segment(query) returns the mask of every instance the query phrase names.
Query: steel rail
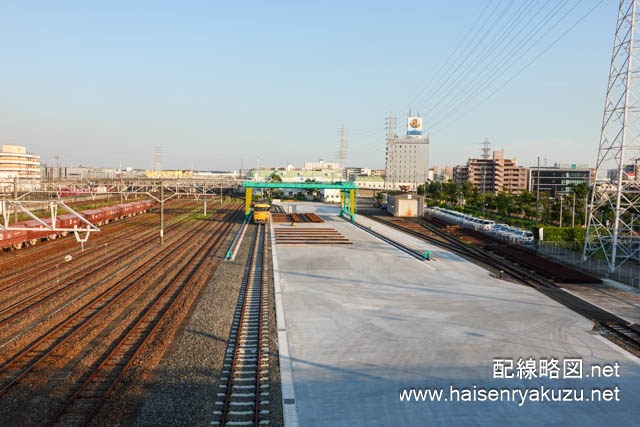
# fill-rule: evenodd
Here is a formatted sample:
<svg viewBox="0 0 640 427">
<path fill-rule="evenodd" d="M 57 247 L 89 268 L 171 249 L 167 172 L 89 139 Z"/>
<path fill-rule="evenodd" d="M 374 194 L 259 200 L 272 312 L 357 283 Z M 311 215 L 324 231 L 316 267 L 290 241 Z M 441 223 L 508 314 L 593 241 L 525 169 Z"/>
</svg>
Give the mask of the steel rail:
<svg viewBox="0 0 640 427">
<path fill-rule="evenodd" d="M 84 414 L 84 418 L 80 425 L 85 426 L 89 424 L 95 415 L 102 406 L 140 351 L 148 344 L 149 340 L 157 331 L 159 327 L 185 290 L 194 282 L 196 288 L 202 285 L 202 274 L 198 274 L 203 264 L 222 244 L 233 224 L 231 220 L 235 217 L 240 217 L 238 212 L 233 215 L 212 233 L 185 265 L 176 272 L 162 291 L 143 311 L 135 322 L 119 340 L 113 348 L 93 370 L 88 373 L 87 377 L 80 387 L 66 400 L 62 407 L 47 425 L 55 425 L 68 411 L 71 406 L 81 398 L 84 402 L 93 402 L 90 410 Z M 121 366 L 114 378 L 106 382 L 107 387 L 103 390 L 97 390 L 98 395 L 82 395 L 86 392 L 91 393 L 90 386 L 96 379 L 109 378 L 108 366 Z M 126 344 L 130 338 L 140 342 Z M 112 363 L 123 355 L 125 360 L 123 364 L 122 358 L 116 363 Z M 124 347 L 129 347 L 124 353 L 120 352 Z M 164 297 L 168 297 L 168 301 L 164 301 Z M 197 280 L 192 279 L 197 276 Z"/>
<path fill-rule="evenodd" d="M 0 388 L 0 396 L 4 395 L 12 387 L 72 337 L 85 328 L 95 319 L 118 301 L 136 286 L 141 279 L 154 272 L 157 267 L 164 261 L 172 258 L 181 249 L 186 250 L 182 244 L 185 240 L 196 235 L 201 229 L 206 228 L 207 222 L 203 222 L 194 229 L 186 233 L 187 239 L 176 239 L 172 244 L 168 245 L 150 259 L 79 309 L 73 314 L 20 351 L 5 362 L 0 368 L 0 375 L 6 376 L 6 372 L 29 354 L 37 351 L 37 347 L 48 341 L 53 341 L 51 346 L 31 358 L 16 375 Z M 236 214 L 242 205 L 238 203 L 235 207 L 236 211 L 232 213 L 221 213 L 225 218 Z M 98 305 L 90 315 L 83 319 L 79 317 Z M 75 327 L 72 322 L 77 319 L 81 320 Z M 58 337 L 54 335 L 60 331 L 64 333 Z M 116 291 L 120 291 L 109 300 L 109 299 Z M 221 227 L 219 222 L 214 229 Z M 65 331 L 67 327 L 71 328 Z"/>
<path fill-rule="evenodd" d="M 269 392 L 262 392 L 261 376 L 266 370 L 264 365 L 268 363 L 268 356 L 264 352 L 265 345 L 264 341 L 268 335 L 264 329 L 268 327 L 268 311 L 264 311 L 268 303 L 268 287 L 265 281 L 266 243 L 266 224 L 258 224 L 247 263 L 247 268 L 244 277 L 239 299 L 241 305 L 239 314 L 233 318 L 235 324 L 237 320 L 237 327 L 234 335 L 232 326 L 232 335 L 230 339 L 225 360 L 225 366 L 230 350 L 231 343 L 235 341 L 232 358 L 229 364 L 228 376 L 225 391 L 218 394 L 224 396 L 224 401 L 215 403 L 222 408 L 214 412 L 221 420 L 211 422 L 223 426 L 231 422 L 230 417 L 242 418 L 239 423 L 257 426 L 267 420 L 261 420 L 261 416 L 268 414 L 268 410 L 261 410 L 262 401 L 261 396 Z M 242 357 L 241 365 L 243 369 L 250 364 L 246 363 L 252 360 L 255 355 L 255 373 L 248 380 L 254 382 L 254 387 L 243 381 L 244 370 L 240 370 L 238 366 Z M 252 329 L 257 329 L 256 349 L 253 353 L 247 343 L 250 339 Z M 253 409 L 235 411 L 231 408 L 235 405 L 241 409 L 253 405 Z M 255 316 L 255 305 L 258 305 L 257 320 Z M 234 393 L 234 388 L 246 391 Z M 251 389 L 254 394 L 251 400 Z M 237 380 L 241 384 L 234 384 Z M 234 401 L 234 394 L 238 395 Z M 245 344 L 241 342 L 244 338 Z"/>
<path fill-rule="evenodd" d="M 142 247 L 157 239 L 155 230 L 150 230 L 143 233 L 146 237 L 140 240 L 136 240 L 134 244 L 120 249 L 115 254 L 110 254 L 111 260 L 105 263 L 102 258 L 88 266 L 85 264 L 82 269 L 66 277 L 61 281 L 53 285 L 44 288 L 7 307 L 0 309 L 0 315 L 4 315 L 8 313 L 13 313 L 6 317 L 0 319 L 0 327 L 26 314 L 43 303 L 73 287 L 83 280 L 92 276 L 98 271 L 123 261 L 122 258 L 137 251 Z M 173 224 L 167 228 L 167 232 L 183 226 L 181 222 Z M 127 258 L 128 264 L 133 263 L 148 253 L 145 253 L 133 259 Z M 29 302 L 45 293 L 42 298 L 25 307 Z M 23 306 L 22 310 L 15 312 Z"/>
</svg>

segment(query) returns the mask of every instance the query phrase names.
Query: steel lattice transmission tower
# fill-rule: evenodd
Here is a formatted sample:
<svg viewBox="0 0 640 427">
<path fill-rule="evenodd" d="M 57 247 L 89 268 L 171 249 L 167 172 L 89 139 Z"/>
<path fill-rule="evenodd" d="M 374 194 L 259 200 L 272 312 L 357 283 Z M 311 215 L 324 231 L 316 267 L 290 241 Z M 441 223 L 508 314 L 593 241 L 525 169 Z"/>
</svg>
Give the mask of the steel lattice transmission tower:
<svg viewBox="0 0 640 427">
<path fill-rule="evenodd" d="M 395 160 L 393 153 L 390 146 L 392 141 L 396 136 L 397 118 L 391 113 L 386 120 L 386 149 L 385 168 L 386 172 L 385 177 L 385 188 L 389 188 L 391 189 L 395 188 L 395 177 L 391 175 L 390 171 L 395 170 L 392 165 Z"/>
<path fill-rule="evenodd" d="M 596 165 L 596 182 L 592 192 L 585 244 L 583 254 L 583 261 L 595 254 L 604 254 L 608 264 L 609 272 L 613 272 L 628 259 L 638 259 L 640 254 L 640 237 L 633 231 L 634 223 L 640 213 L 640 181 L 638 176 L 637 161 L 640 156 L 640 43 L 637 25 L 640 11 L 637 0 L 620 0 L 618 17 L 609 77 L 598 155 Z"/>
<path fill-rule="evenodd" d="M 490 158 L 490 143 L 488 139 L 488 138 L 485 137 L 484 141 L 480 144 L 482 144 L 482 158 L 486 160 Z"/>
<path fill-rule="evenodd" d="M 155 146 L 155 147 L 153 159 L 153 166 L 155 171 L 160 171 L 162 168 L 162 164 L 164 153 L 164 147 L 160 145 Z"/>
<path fill-rule="evenodd" d="M 345 136 L 345 129 L 344 124 L 341 124 L 338 129 L 339 141 L 339 149 L 338 154 L 339 162 L 339 166 L 342 172 L 342 179 L 346 181 L 346 169 L 345 171 L 348 145 Z"/>
</svg>

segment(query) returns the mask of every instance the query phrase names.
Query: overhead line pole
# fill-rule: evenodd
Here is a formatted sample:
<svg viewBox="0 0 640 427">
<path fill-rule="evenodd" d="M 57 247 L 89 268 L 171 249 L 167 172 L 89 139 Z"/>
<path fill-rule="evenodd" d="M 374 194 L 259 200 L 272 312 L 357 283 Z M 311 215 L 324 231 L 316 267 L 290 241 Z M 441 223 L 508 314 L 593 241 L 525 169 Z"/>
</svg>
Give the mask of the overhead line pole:
<svg viewBox="0 0 640 427">
<path fill-rule="evenodd" d="M 162 180 L 160 180 L 160 202 L 161 206 L 160 211 L 160 241 L 161 245 L 163 244 L 163 240 L 164 218 L 164 193 L 163 188 L 164 188 Z"/>
<path fill-rule="evenodd" d="M 537 162 L 537 173 L 536 182 L 537 180 L 536 189 L 536 225 L 539 221 L 539 202 L 540 182 L 540 158 L 538 155 Z"/>
</svg>

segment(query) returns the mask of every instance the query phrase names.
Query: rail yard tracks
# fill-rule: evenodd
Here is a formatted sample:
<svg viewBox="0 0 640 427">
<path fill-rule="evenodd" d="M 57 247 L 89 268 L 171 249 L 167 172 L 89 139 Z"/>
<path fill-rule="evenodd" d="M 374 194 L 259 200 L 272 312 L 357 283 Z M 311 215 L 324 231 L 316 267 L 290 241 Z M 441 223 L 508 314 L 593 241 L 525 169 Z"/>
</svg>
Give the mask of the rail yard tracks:
<svg viewBox="0 0 640 427">
<path fill-rule="evenodd" d="M 139 234 L 132 244 L 115 250 L 109 253 L 106 260 L 100 257 L 83 265 L 76 271 L 60 280 L 49 281 L 53 283 L 43 287 L 36 285 L 35 291 L 26 296 L 21 298 L 7 306 L 0 308 L 0 327 L 37 308 L 46 301 L 51 300 L 69 291 L 78 291 L 82 290 L 81 284 L 91 282 L 97 282 L 89 287 L 96 287 L 101 284 L 101 280 L 95 280 L 99 274 L 107 274 L 107 268 L 132 265 L 144 257 L 155 248 L 150 247 L 145 251 L 140 250 L 157 239 L 155 230 L 150 230 Z M 172 231 L 184 227 L 183 220 L 170 225 L 165 231 Z M 0 290 L 0 297 L 2 291 L 10 289 L 8 286 Z M 45 276 L 45 283 L 49 282 Z M 18 284 L 27 279 L 22 279 Z"/>
<path fill-rule="evenodd" d="M 112 346 L 111 350 L 101 358 L 100 362 L 89 371 L 81 385 L 66 399 L 62 406 L 47 425 L 86 425 L 90 422 L 114 389 L 126 371 L 155 333 L 159 330 L 170 311 L 176 309 L 180 297 L 189 289 L 196 293 L 209 277 L 201 267 L 220 246 L 231 228 L 232 223 L 228 221 L 219 225 L 199 247 L 187 263 L 172 274 L 164 288 L 142 311 L 136 320 L 126 329 Z"/>
<path fill-rule="evenodd" d="M 212 254 L 218 249 L 241 214 L 241 203 L 234 202 L 204 220 L 199 220 L 188 227 L 175 224 L 178 229 L 161 247 L 155 246 L 141 255 L 125 248 L 111 255 L 125 263 L 127 267 L 117 266 L 119 271 L 102 278 L 96 277 L 91 285 L 92 293 L 82 292 L 83 298 L 56 307 L 57 317 L 38 325 L 38 329 L 0 352 L 0 399 L 9 398 L 13 407 L 46 384 L 51 374 L 71 362 L 82 379 L 66 385 L 72 391 L 61 406 L 58 398 L 51 402 L 51 407 L 57 407 L 56 415 L 50 418 L 50 423 L 86 425 L 100 409 L 136 358 L 150 341 L 155 345 L 162 333 L 176 316 L 185 300 L 195 297 L 217 265 L 212 259 Z M 90 341 L 92 349 L 98 342 L 102 356 L 95 362 L 87 362 L 85 358 L 98 357 L 88 346 Z M 97 271 L 109 267 L 109 263 L 92 263 Z M 16 386 L 27 381 L 16 393 L 7 394 Z M 36 307 L 40 305 L 37 297 L 28 302 Z M 141 244 L 145 241 L 138 238 L 134 246 Z M 86 270 L 87 280 L 91 279 L 91 272 Z M 82 360 L 81 365 L 71 360 Z"/>
<path fill-rule="evenodd" d="M 32 246 L 15 252 L 7 259 L 0 258 L 0 269 L 3 273 L 0 279 L 0 292 L 18 286 L 29 278 L 55 269 L 60 262 L 56 257 L 63 251 L 72 255 L 77 259 L 86 258 L 105 249 L 107 245 L 111 245 L 124 239 L 131 238 L 132 226 L 150 228 L 157 224 L 157 219 L 148 213 L 108 224 L 102 227 L 102 232 L 85 245 L 84 252 L 77 248 L 77 243 L 71 238 L 63 238 L 54 245 L 49 244 Z M 170 208 L 167 213 L 167 222 L 173 217 L 179 216 L 176 208 Z M 175 204 L 184 207 L 185 203 Z"/>
</svg>

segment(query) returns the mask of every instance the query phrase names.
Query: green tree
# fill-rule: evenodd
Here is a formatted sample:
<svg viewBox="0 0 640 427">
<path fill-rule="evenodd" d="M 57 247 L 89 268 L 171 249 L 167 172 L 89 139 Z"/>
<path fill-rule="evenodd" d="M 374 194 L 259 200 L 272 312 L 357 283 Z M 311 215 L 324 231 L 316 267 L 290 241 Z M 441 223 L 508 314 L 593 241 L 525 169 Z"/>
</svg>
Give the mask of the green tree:
<svg viewBox="0 0 640 427">
<path fill-rule="evenodd" d="M 510 216 L 513 203 L 513 196 L 508 193 L 503 191 L 498 194 L 495 198 L 495 204 L 498 211 L 502 214 L 506 216 Z"/>
<path fill-rule="evenodd" d="M 526 190 L 522 190 L 515 200 L 516 209 L 518 209 L 521 215 L 525 218 L 531 218 L 534 213 L 535 215 L 535 201 L 536 197 L 534 193 Z"/>
<path fill-rule="evenodd" d="M 270 181 L 273 182 L 282 182 L 282 179 L 280 175 L 276 172 L 274 172 L 270 177 Z"/>
</svg>

